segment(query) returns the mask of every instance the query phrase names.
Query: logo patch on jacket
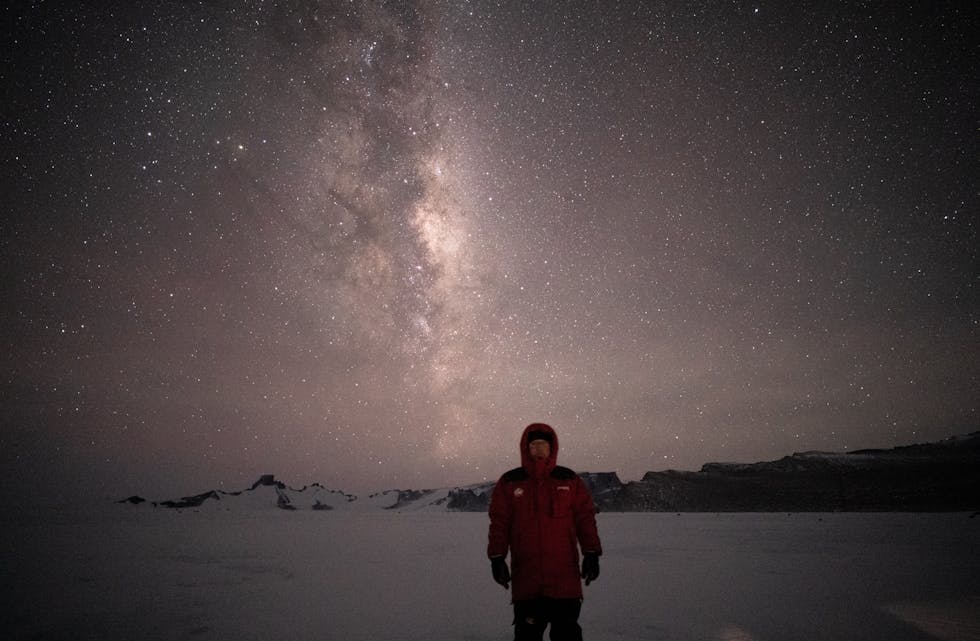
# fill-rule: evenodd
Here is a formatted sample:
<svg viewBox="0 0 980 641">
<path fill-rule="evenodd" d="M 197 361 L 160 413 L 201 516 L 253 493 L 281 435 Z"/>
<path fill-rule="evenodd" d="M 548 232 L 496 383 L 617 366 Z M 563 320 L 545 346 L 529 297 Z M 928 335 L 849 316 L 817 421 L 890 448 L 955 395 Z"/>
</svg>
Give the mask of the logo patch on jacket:
<svg viewBox="0 0 980 641">
<path fill-rule="evenodd" d="M 514 496 L 517 497 L 521 497 L 524 493 L 524 489 L 520 487 L 516 487 L 514 491 Z"/>
<path fill-rule="evenodd" d="M 566 486 L 561 486 L 561 485 L 556 487 L 557 490 L 566 491 L 570 491 L 570 486 L 564 485 Z"/>
</svg>

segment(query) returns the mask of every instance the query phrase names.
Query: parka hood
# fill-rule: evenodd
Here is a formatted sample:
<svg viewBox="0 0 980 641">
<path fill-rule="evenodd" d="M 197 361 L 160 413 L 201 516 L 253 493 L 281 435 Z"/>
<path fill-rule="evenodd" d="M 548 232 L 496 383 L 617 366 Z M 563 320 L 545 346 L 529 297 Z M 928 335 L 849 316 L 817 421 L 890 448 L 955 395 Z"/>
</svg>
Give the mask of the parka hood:
<svg viewBox="0 0 980 641">
<path fill-rule="evenodd" d="M 559 444 L 557 434 L 551 426 L 543 423 L 532 423 L 526 427 L 521 437 L 520 444 L 521 459 L 522 467 L 533 476 L 546 476 L 554 469 L 557 463 L 557 457 Z M 549 457 L 544 461 L 535 461 L 531 459 L 528 448 L 529 442 L 529 435 L 534 432 L 550 435 L 551 444 Z"/>
</svg>

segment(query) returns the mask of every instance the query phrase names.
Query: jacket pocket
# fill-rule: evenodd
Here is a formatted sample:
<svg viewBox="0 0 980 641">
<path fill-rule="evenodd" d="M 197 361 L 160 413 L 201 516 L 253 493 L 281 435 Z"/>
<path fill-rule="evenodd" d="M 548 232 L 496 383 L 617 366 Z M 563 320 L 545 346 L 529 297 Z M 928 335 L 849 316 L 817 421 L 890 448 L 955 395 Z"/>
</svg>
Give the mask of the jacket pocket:
<svg viewBox="0 0 980 641">
<path fill-rule="evenodd" d="M 572 489 L 569 484 L 559 484 L 555 486 L 552 503 L 552 515 L 556 518 L 561 518 L 568 517 L 572 511 Z"/>
</svg>

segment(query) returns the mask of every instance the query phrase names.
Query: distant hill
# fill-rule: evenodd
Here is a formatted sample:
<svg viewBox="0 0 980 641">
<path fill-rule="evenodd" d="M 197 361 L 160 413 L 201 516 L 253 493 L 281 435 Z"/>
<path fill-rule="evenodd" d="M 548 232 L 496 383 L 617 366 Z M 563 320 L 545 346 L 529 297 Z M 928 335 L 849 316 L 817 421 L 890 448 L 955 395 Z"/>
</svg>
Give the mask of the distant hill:
<svg viewBox="0 0 980 641">
<path fill-rule="evenodd" d="M 745 511 L 977 511 L 980 507 L 980 432 L 932 443 L 912 445 L 883 450 L 862 450 L 845 453 L 803 452 L 769 462 L 747 463 L 708 463 L 698 472 L 682 471 L 647 472 L 641 480 L 623 484 L 615 473 L 581 473 L 600 511 L 621 512 L 654 511 L 692 512 Z M 261 477 L 252 487 L 238 492 L 211 491 L 174 500 L 150 502 L 135 495 L 119 503 L 146 504 L 165 508 L 206 510 L 268 509 L 349 510 L 393 510 L 486 511 L 494 482 L 432 490 L 391 490 L 361 498 L 315 484 L 294 489 L 268 475 Z"/>
<path fill-rule="evenodd" d="M 699 472 L 648 472 L 641 481 L 627 484 L 599 505 L 610 511 L 972 511 L 980 509 L 980 432 L 935 443 L 913 445 L 884 450 L 863 450 L 845 453 L 806 452 L 794 454 L 775 461 L 748 464 L 714 463 L 704 465 Z"/>
</svg>

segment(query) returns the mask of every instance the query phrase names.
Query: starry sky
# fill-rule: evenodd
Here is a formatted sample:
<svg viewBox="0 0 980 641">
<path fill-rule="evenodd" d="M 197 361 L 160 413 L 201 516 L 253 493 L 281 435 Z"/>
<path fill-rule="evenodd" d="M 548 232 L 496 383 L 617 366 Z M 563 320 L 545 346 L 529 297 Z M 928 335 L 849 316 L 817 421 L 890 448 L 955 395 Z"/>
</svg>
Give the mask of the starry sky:
<svg viewBox="0 0 980 641">
<path fill-rule="evenodd" d="M 2 422 L 0 456 L 7 492 L 69 487 L 100 495 L 166 498 L 213 489 L 239 490 L 267 472 L 297 487 L 313 482 L 351 492 L 461 485 L 493 479 L 518 463 L 517 443 L 524 425 L 544 420 L 559 431 L 560 462 L 581 471 L 614 471 L 629 481 L 649 470 L 700 468 L 706 461 L 766 461 L 797 451 L 890 447 L 975 431 L 980 423 L 977 33 L 961 3 L 611 2 L 141 1 L 104 3 L 16 2 L 4 7 L 2 150 Z"/>
</svg>

